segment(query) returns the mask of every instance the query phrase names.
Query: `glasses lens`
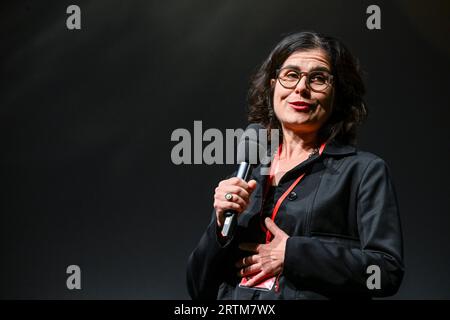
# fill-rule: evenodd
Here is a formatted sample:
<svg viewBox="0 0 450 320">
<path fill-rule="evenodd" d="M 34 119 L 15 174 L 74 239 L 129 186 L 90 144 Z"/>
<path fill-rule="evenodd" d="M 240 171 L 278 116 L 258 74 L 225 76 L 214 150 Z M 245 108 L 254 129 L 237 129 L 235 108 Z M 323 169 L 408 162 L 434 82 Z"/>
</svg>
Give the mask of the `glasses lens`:
<svg viewBox="0 0 450 320">
<path fill-rule="evenodd" d="M 310 73 L 308 79 L 309 85 L 312 90 L 317 91 L 321 91 L 325 90 L 328 86 L 330 82 L 330 76 L 327 72 L 323 71 L 316 71 Z"/>
<path fill-rule="evenodd" d="M 294 88 L 297 84 L 299 80 L 300 76 L 300 74 L 294 70 L 288 69 L 281 69 L 279 75 L 279 79 L 282 85 L 287 88 Z"/>
</svg>

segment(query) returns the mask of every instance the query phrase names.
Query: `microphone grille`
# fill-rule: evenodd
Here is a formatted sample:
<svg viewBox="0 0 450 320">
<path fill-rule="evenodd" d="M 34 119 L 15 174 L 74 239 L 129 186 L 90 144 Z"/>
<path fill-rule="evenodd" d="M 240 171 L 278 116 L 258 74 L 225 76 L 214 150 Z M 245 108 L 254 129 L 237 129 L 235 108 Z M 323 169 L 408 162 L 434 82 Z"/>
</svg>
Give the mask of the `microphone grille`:
<svg viewBox="0 0 450 320">
<path fill-rule="evenodd" d="M 265 129 L 265 127 L 257 123 L 249 124 L 240 139 L 237 149 L 237 163 L 246 162 L 256 165 L 259 163 L 259 159 L 258 155 L 265 150 L 266 146 L 261 144 L 260 137 L 260 130 Z"/>
</svg>

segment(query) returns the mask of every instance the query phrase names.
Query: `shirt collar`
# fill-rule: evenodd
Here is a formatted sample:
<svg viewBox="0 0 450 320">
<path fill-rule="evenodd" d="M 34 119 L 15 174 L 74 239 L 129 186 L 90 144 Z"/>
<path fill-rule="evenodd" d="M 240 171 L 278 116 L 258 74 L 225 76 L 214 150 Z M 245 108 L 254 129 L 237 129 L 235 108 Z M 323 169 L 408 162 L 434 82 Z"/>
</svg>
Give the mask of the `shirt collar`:
<svg viewBox="0 0 450 320">
<path fill-rule="evenodd" d="M 334 140 L 330 140 L 326 145 L 322 153 L 323 155 L 332 156 L 340 156 L 351 155 L 356 153 L 356 147 L 351 145 L 342 144 Z M 266 179 L 270 170 L 271 160 L 269 163 L 263 164 L 258 165 L 254 170 L 258 171 L 254 174 L 254 178 L 258 183 Z M 261 174 L 261 170 L 265 170 L 265 174 Z M 271 157 L 273 159 L 273 152 Z"/>
</svg>

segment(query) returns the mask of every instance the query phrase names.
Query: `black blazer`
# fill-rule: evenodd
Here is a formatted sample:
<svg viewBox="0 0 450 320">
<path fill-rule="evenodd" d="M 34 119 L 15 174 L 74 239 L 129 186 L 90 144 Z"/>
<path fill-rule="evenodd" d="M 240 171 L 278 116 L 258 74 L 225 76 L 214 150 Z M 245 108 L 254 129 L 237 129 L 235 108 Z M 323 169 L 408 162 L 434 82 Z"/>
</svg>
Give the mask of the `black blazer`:
<svg viewBox="0 0 450 320">
<path fill-rule="evenodd" d="M 238 218 L 238 228 L 234 237 L 226 243 L 219 240 L 214 211 L 209 225 L 189 258 L 187 269 L 187 283 L 190 296 L 194 299 L 300 299 L 346 297 L 366 298 L 387 296 L 396 294 L 404 274 L 402 235 L 397 201 L 393 184 L 386 163 L 376 155 L 358 150 L 354 147 L 331 142 L 325 146 L 323 153 L 302 162 L 283 176 L 275 192 L 275 199 L 279 197 L 301 173 L 307 173 L 283 202 L 274 222 L 291 237 L 287 240 L 283 272 L 279 278 L 279 288 L 268 291 L 239 287 L 240 280 L 234 262 L 246 255 L 237 247 L 240 242 L 255 242 L 264 243 L 264 236 L 260 227 L 263 192 L 268 176 L 261 174 L 262 165 L 254 169 L 251 178 L 258 182 L 257 189 L 253 192 L 248 208 Z M 379 267 L 381 289 L 369 289 L 367 282 L 373 271 L 367 268 L 372 265 Z"/>
</svg>

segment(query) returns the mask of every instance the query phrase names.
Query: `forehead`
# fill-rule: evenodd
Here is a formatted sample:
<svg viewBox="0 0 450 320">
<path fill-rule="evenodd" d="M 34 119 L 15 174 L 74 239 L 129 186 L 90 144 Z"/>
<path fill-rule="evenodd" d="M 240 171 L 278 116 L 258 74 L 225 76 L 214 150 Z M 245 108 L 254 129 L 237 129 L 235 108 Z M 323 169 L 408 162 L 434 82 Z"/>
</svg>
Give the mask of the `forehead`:
<svg viewBox="0 0 450 320">
<path fill-rule="evenodd" d="M 291 54 L 284 62 L 282 66 L 283 67 L 290 65 L 291 66 L 296 66 L 300 68 L 300 70 L 309 70 L 313 68 L 321 67 L 325 67 L 328 69 L 332 69 L 326 52 L 320 49 L 310 49 L 312 50 L 298 51 Z"/>
</svg>

